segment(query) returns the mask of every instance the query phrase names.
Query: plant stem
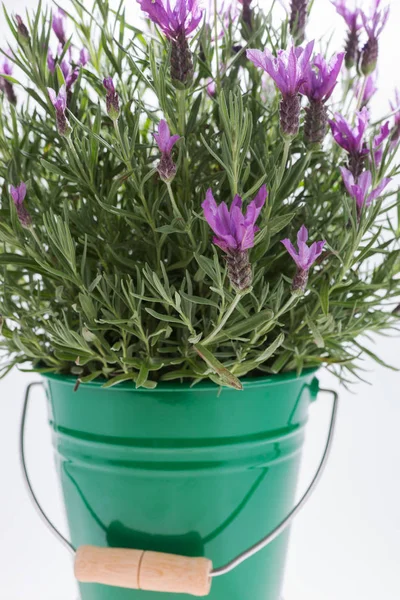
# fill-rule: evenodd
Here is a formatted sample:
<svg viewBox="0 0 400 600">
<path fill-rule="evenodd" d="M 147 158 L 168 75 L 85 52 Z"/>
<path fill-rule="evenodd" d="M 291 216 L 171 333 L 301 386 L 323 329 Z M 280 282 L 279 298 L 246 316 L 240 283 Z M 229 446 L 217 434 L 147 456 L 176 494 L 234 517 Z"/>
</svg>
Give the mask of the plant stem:
<svg viewBox="0 0 400 600">
<path fill-rule="evenodd" d="M 178 110 L 178 132 L 180 136 L 185 136 L 186 128 L 186 90 L 177 90 Z"/>
<path fill-rule="evenodd" d="M 365 76 L 358 96 L 357 101 L 356 109 L 354 113 L 354 119 L 356 118 L 356 114 L 361 108 L 362 102 L 364 95 L 367 83 L 368 76 Z"/>
<path fill-rule="evenodd" d="M 285 138 L 283 151 L 282 160 L 278 174 L 278 178 L 276 188 L 277 191 L 280 186 L 282 181 L 286 166 L 288 158 L 289 152 L 291 146 L 292 140 L 291 138 Z"/>
<path fill-rule="evenodd" d="M 185 228 L 192 244 L 195 249 L 197 248 L 197 245 L 193 236 L 193 234 L 188 228 L 187 230 L 187 225 L 178 207 L 170 182 L 166 182 L 167 187 L 172 206 L 173 212 L 175 216 L 176 217 L 181 219 L 185 225 Z"/>
<path fill-rule="evenodd" d="M 180 211 L 176 202 L 174 194 L 170 182 L 166 182 L 167 187 L 173 211 L 174 216 L 178 218 L 180 218 L 184 221 L 183 217 Z"/>
<path fill-rule="evenodd" d="M 129 157 L 127 155 L 125 151 L 125 146 L 124 146 L 119 127 L 118 122 L 117 120 L 113 120 L 114 129 L 120 146 L 123 158 L 128 168 L 129 168 L 130 165 L 128 165 L 129 161 Z"/>
<path fill-rule="evenodd" d="M 220 322 L 217 326 L 202 343 L 202 345 L 208 344 L 212 341 L 225 325 L 229 318 L 232 314 L 240 301 L 250 290 L 248 289 L 237 293 L 237 294 L 231 304 L 228 308 Z"/>
</svg>

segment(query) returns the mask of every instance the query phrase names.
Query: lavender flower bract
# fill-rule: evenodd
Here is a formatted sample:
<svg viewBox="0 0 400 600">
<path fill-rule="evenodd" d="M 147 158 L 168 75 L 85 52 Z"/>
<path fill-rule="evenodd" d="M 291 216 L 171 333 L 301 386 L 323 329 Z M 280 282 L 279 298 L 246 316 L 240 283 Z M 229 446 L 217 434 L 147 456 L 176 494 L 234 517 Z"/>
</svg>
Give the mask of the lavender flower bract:
<svg viewBox="0 0 400 600">
<path fill-rule="evenodd" d="M 360 12 L 358 8 L 350 9 L 348 5 L 350 1 L 346 0 L 332 0 L 332 4 L 336 7 L 337 13 L 343 17 L 348 27 L 349 31 L 345 47 L 345 66 L 349 69 L 358 63 L 359 47 L 359 30 L 361 27 L 360 16 Z"/>
<path fill-rule="evenodd" d="M 6 96 L 8 100 L 11 104 L 15 105 L 17 101 L 13 85 L 6 79 L 0 76 L 0 91 L 3 91 Z M 13 72 L 13 64 L 6 55 L 0 55 L 0 74 L 11 76 Z M 10 50 L 6 53 L 10 56 Z"/>
<path fill-rule="evenodd" d="M 78 77 L 79 73 L 79 67 L 72 68 L 71 64 L 65 59 L 60 64 L 61 70 L 63 74 L 66 86 L 67 94 L 71 89 L 72 85 L 74 84 Z"/>
<path fill-rule="evenodd" d="M 47 57 L 47 66 L 50 72 L 53 73 L 55 72 L 56 63 L 56 59 L 53 55 L 49 47 Z"/>
<path fill-rule="evenodd" d="M 90 59 L 90 55 L 88 51 L 84 46 L 80 51 L 79 56 L 79 65 L 83 67 L 87 65 L 89 63 Z"/>
<path fill-rule="evenodd" d="M 362 50 L 361 69 L 364 75 L 369 75 L 375 70 L 377 62 L 379 49 L 378 39 L 384 28 L 387 22 L 389 14 L 389 6 L 380 11 L 381 0 L 373 0 L 373 7 L 370 17 L 364 11 L 360 11 L 364 28 L 367 34 L 368 39 Z"/>
<path fill-rule="evenodd" d="M 25 183 L 21 182 L 17 187 L 10 185 L 10 194 L 14 202 L 16 209 L 18 218 L 21 224 L 24 228 L 28 228 L 32 225 L 32 220 L 30 215 L 24 204 L 24 201 L 26 196 L 27 188 Z"/>
<path fill-rule="evenodd" d="M 154 23 L 156 23 L 171 42 L 171 77 L 174 83 L 179 87 L 187 87 L 191 84 L 193 77 L 193 64 L 192 55 L 187 40 L 189 36 L 197 27 L 202 19 L 203 13 L 199 6 L 198 0 L 176 0 L 173 9 L 169 0 L 137 0 L 142 9 Z"/>
<path fill-rule="evenodd" d="M 66 43 L 66 13 L 59 7 L 53 16 L 52 23 L 52 28 L 61 45 L 64 46 Z"/>
<path fill-rule="evenodd" d="M 376 188 L 372 190 L 370 190 L 372 183 L 372 175 L 370 171 L 365 171 L 356 179 L 351 172 L 342 166 L 341 171 L 342 177 L 346 188 L 350 196 L 355 200 L 358 218 L 360 219 L 364 206 L 368 207 L 376 199 L 380 196 L 382 192 L 391 180 L 390 178 L 384 178 Z"/>
<path fill-rule="evenodd" d="M 106 97 L 106 105 L 107 113 L 111 119 L 115 122 L 118 120 L 120 113 L 119 102 L 119 98 L 118 94 L 115 89 L 113 81 L 111 77 L 107 77 L 103 79 L 103 84 L 107 92 Z"/>
<path fill-rule="evenodd" d="M 158 165 L 157 170 L 162 180 L 166 182 L 171 182 L 175 176 L 176 172 L 176 166 L 172 159 L 171 154 L 172 149 L 176 142 L 181 138 L 178 134 L 171 136 L 169 126 L 165 120 L 160 120 L 158 133 L 154 134 L 153 135 L 161 153 L 161 158 Z"/>
<path fill-rule="evenodd" d="M 322 55 L 317 55 L 309 66 L 307 72 L 307 77 L 300 91 L 308 97 L 310 103 L 306 109 L 306 116 L 304 128 L 304 135 L 306 143 L 311 143 L 318 144 L 322 142 L 325 136 L 328 120 L 327 111 L 325 104 L 332 94 L 337 82 L 337 79 L 343 63 L 344 53 L 340 53 L 333 56 L 329 64 L 327 63 Z"/>
<path fill-rule="evenodd" d="M 68 137 L 71 133 L 71 128 L 69 123 L 66 117 L 65 112 L 67 105 L 67 95 L 66 86 L 64 85 L 60 88 L 58 96 L 55 91 L 55 90 L 51 88 L 47 88 L 49 95 L 51 101 L 56 111 L 56 118 L 57 128 L 60 135 L 64 137 Z"/>
<path fill-rule="evenodd" d="M 247 251 L 254 246 L 254 235 L 259 229 L 255 224 L 268 195 L 265 184 L 260 189 L 253 201 L 249 203 L 245 215 L 242 211 L 242 199 L 236 195 L 229 209 L 224 201 L 217 205 L 212 192 L 211 188 L 207 191 L 206 198 L 202 204 L 203 211 L 207 222 L 215 234 L 212 242 L 221 248 L 226 254 L 225 258 L 228 268 L 228 274 L 233 287 L 240 292 L 249 288 L 252 282 L 252 272 Z"/>
<path fill-rule="evenodd" d="M 313 242 L 311 246 L 307 246 L 308 236 L 308 231 L 303 224 L 297 235 L 297 239 L 298 253 L 292 243 L 288 238 L 281 240 L 282 243 L 294 261 L 297 267 L 297 271 L 292 283 L 292 292 L 303 294 L 307 285 L 309 275 L 309 271 L 312 265 L 321 254 L 325 245 L 325 241 Z"/>
<path fill-rule="evenodd" d="M 391 132 L 388 120 L 381 128 L 379 134 L 374 137 L 373 144 L 373 150 L 374 161 L 377 167 L 379 166 L 382 160 L 384 150 L 383 146 L 385 141 L 391 136 Z"/>
<path fill-rule="evenodd" d="M 365 158 L 369 151 L 365 142 L 364 137 L 368 125 L 369 117 L 368 109 L 363 108 L 357 115 L 355 128 L 339 113 L 334 114 L 335 120 L 329 120 L 334 139 L 342 148 L 348 152 L 349 156 L 349 168 L 355 177 L 361 174 Z"/>
<path fill-rule="evenodd" d="M 297 135 L 299 129 L 300 107 L 299 93 L 307 78 L 307 71 L 314 45 L 314 41 L 307 43 L 305 48 L 292 46 L 287 50 L 279 50 L 277 57 L 274 57 L 271 52 L 267 49 L 263 52 L 259 50 L 247 50 L 247 57 L 253 62 L 255 66 L 261 68 L 269 74 L 275 82 L 282 95 L 282 99 L 280 107 L 280 119 L 281 131 L 284 137 L 293 137 Z"/>
</svg>

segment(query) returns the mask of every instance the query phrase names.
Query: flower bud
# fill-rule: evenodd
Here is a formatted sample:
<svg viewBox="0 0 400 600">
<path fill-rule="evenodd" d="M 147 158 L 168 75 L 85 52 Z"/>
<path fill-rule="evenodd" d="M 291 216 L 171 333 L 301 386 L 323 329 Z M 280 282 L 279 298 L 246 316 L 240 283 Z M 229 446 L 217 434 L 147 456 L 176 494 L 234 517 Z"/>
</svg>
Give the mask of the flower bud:
<svg viewBox="0 0 400 600">
<path fill-rule="evenodd" d="M 108 116 L 115 122 L 117 121 L 120 115 L 119 100 L 118 94 L 115 89 L 113 81 L 111 77 L 107 77 L 103 79 L 103 84 L 107 92 L 106 99 L 106 107 Z"/>
<path fill-rule="evenodd" d="M 17 30 L 22 42 L 29 43 L 30 41 L 30 36 L 27 28 L 22 19 L 19 15 L 16 15 L 15 18 L 17 25 Z"/>
</svg>

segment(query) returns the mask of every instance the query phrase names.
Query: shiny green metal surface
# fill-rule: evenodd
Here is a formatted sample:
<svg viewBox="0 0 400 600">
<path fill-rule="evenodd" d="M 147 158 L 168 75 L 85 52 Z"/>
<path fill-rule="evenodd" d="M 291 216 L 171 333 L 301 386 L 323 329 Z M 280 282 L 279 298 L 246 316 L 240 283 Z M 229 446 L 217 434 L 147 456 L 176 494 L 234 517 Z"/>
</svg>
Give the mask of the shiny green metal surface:
<svg viewBox="0 0 400 600">
<path fill-rule="evenodd" d="M 96 383 L 82 385 L 75 393 L 73 378 L 49 375 L 45 379 L 50 411 L 50 418 L 72 541 L 76 547 L 83 544 L 146 549 L 210 558 L 217 568 L 256 542 L 277 524 L 293 506 L 301 449 L 310 401 L 316 398 L 318 386 L 314 371 L 305 371 L 301 377 L 289 374 L 244 381 L 243 392 L 225 388 L 221 392 L 214 384 L 205 383 L 192 388 L 187 385 L 165 384 L 154 390 L 138 390 L 127 384 L 105 390 Z M 209 600 L 279 600 L 282 583 L 288 537 L 287 531 L 269 546 L 230 573 L 214 579 Z M 127 590 L 99 585 L 81 584 L 81 600 L 184 600 L 190 596 Z"/>
</svg>

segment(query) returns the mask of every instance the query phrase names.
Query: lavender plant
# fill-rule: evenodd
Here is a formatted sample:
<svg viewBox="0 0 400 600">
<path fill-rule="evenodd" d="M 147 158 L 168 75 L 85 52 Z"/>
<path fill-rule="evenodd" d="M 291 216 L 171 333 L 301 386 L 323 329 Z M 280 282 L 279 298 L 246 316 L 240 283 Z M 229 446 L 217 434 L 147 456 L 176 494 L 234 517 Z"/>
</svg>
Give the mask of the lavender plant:
<svg viewBox="0 0 400 600">
<path fill-rule="evenodd" d="M 287 20 L 281 21 L 274 2 L 266 13 L 248 0 L 239 8 L 217 4 L 205 15 L 196 0 L 140 0 L 144 27 L 126 20 L 123 4 L 112 10 L 107 0 L 95 0 L 91 8 L 73 0 L 54 12 L 40 4 L 34 14 L 5 15 L 11 35 L 0 59 L 0 249 L 1 376 L 17 364 L 22 369 L 76 375 L 78 384 L 100 378 L 107 387 L 125 381 L 153 389 L 159 382 L 207 380 L 241 389 L 240 379 L 325 365 L 345 382 L 360 376 L 363 357 L 373 353 L 364 342 L 370 333 L 395 331 L 399 320 L 400 200 L 394 177 L 400 172 L 396 156 L 399 140 L 400 105 L 398 93 L 387 118 L 371 114 L 367 106 L 377 86 L 378 39 L 388 13 L 378 0 L 364 13 L 344 0 L 334 2 L 350 29 L 345 56 L 307 38 L 307 15 L 313 3 L 292 1 Z"/>
</svg>

